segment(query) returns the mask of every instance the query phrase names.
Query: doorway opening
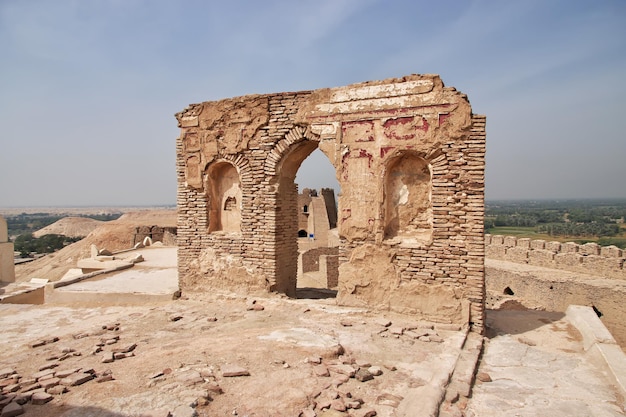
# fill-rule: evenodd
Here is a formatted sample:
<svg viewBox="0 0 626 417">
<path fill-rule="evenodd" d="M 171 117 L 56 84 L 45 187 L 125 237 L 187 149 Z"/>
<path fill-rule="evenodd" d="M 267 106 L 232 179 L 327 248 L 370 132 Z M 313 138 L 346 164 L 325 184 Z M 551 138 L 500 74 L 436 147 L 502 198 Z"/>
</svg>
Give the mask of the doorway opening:
<svg viewBox="0 0 626 417">
<path fill-rule="evenodd" d="M 297 227 L 298 233 L 294 237 L 297 241 L 298 262 L 297 273 L 297 298 L 328 298 L 336 296 L 338 281 L 338 260 L 339 238 L 337 226 L 337 214 L 338 210 L 337 197 L 340 191 L 340 187 L 336 177 L 335 168 L 324 153 L 318 149 L 314 149 L 302 162 L 298 169 L 295 179 L 295 183 L 297 190 Z"/>
</svg>

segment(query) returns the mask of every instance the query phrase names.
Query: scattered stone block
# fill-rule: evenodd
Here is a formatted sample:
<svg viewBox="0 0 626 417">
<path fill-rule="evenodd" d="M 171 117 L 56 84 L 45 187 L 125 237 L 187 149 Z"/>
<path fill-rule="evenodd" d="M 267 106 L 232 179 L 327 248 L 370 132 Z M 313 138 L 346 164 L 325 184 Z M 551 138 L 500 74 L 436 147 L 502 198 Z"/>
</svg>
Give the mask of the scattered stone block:
<svg viewBox="0 0 626 417">
<path fill-rule="evenodd" d="M 352 417 L 373 417 L 377 415 L 376 411 L 370 408 L 366 408 L 368 409 L 364 409 L 356 410 L 351 413 Z"/>
<path fill-rule="evenodd" d="M 42 405 L 52 400 L 53 396 L 50 394 L 46 392 L 37 392 L 32 395 L 31 399 L 31 403 L 35 405 Z"/>
<path fill-rule="evenodd" d="M 347 408 L 343 400 L 344 399 L 339 398 L 338 399 L 332 400 L 330 404 L 330 409 L 332 409 L 338 411 L 346 411 Z"/>
<path fill-rule="evenodd" d="M 313 369 L 316 376 L 321 377 L 329 377 L 330 375 L 329 369 L 324 366 L 319 366 L 321 367 L 314 367 Z"/>
<path fill-rule="evenodd" d="M 374 379 L 374 377 L 367 369 L 361 368 L 355 373 L 354 377 L 355 377 L 358 381 L 363 382 Z"/>
<path fill-rule="evenodd" d="M 198 371 L 193 370 L 189 370 L 181 373 L 177 375 L 175 379 L 180 382 L 188 386 L 189 386 L 205 382 L 204 380 Z"/>
<path fill-rule="evenodd" d="M 13 368 L 5 368 L 1 370 L 0 371 L 0 379 L 2 378 L 6 378 L 17 373 L 16 372 Z"/>
<path fill-rule="evenodd" d="M 401 396 L 396 395 L 388 393 L 384 393 L 380 395 L 379 395 L 376 400 L 377 404 L 390 406 L 396 408 L 404 398 Z"/>
<path fill-rule="evenodd" d="M 250 374 L 248 370 L 242 367 L 235 365 L 225 365 L 221 367 L 222 375 L 224 377 L 230 377 L 249 376 Z"/>
<path fill-rule="evenodd" d="M 25 386 L 33 385 L 33 384 L 37 383 L 36 379 L 32 378 L 24 378 L 20 380 L 20 385 Z"/>
<path fill-rule="evenodd" d="M 356 370 L 350 365 L 340 364 L 338 365 L 331 365 L 327 368 L 332 372 L 340 374 L 345 375 L 346 375 L 351 378 L 355 376 Z"/>
<path fill-rule="evenodd" d="M 174 314 L 175 315 L 170 315 L 169 318 L 170 321 L 175 322 L 180 320 L 184 317 L 182 315 Z"/>
<path fill-rule="evenodd" d="M 23 405 L 29 402 L 32 396 L 32 393 L 20 393 L 15 396 L 14 401 L 21 405 Z"/>
<path fill-rule="evenodd" d="M 84 373 L 76 373 L 69 376 L 65 378 L 61 379 L 60 384 L 67 386 L 74 386 L 81 385 L 89 381 L 94 378 L 94 375 L 91 373 L 82 372 Z"/>
<path fill-rule="evenodd" d="M 68 390 L 66 386 L 61 385 L 57 385 L 53 387 L 52 387 L 47 390 L 47 394 L 48 393 L 52 395 L 60 395 L 65 393 L 69 391 Z"/>
<path fill-rule="evenodd" d="M 389 330 L 390 333 L 394 335 L 403 335 L 405 328 L 401 327 L 390 327 Z"/>
<path fill-rule="evenodd" d="M 13 417 L 18 416 L 24 414 L 24 409 L 21 405 L 16 402 L 10 402 L 3 408 L 0 417 Z"/>
<path fill-rule="evenodd" d="M 389 320 L 385 318 L 377 318 L 375 322 L 377 324 L 383 327 L 390 327 L 392 324 L 393 323 Z"/>
<path fill-rule="evenodd" d="M 135 352 L 113 352 L 113 356 L 115 360 L 117 360 L 135 356 L 134 353 Z"/>
<path fill-rule="evenodd" d="M 354 361 L 356 365 L 362 368 L 368 368 L 372 366 L 370 362 L 365 360 L 358 359 Z"/>
<path fill-rule="evenodd" d="M 41 387 L 40 383 L 36 382 L 36 383 L 31 384 L 24 386 L 23 385 L 22 392 L 25 392 L 32 391 Z"/>
<path fill-rule="evenodd" d="M 485 372 L 481 371 L 476 374 L 476 380 L 477 380 L 481 382 L 491 382 L 492 380 L 489 374 Z"/>
<path fill-rule="evenodd" d="M 339 386 L 349 381 L 350 380 L 350 376 L 341 374 L 337 375 L 332 379 L 332 384 L 336 386 Z"/>
<path fill-rule="evenodd" d="M 37 380 L 42 379 L 43 379 L 48 376 L 54 375 L 54 370 L 50 369 L 46 369 L 32 375 L 33 378 Z"/>
<path fill-rule="evenodd" d="M 95 380 L 97 383 L 101 383 L 110 381 L 114 380 L 113 375 L 111 374 L 105 374 L 107 375 L 102 375 L 96 378 Z"/>
<path fill-rule="evenodd" d="M 119 337 L 118 336 L 113 338 L 104 340 L 103 343 L 106 345 L 111 345 L 117 343 L 119 339 Z"/>
<path fill-rule="evenodd" d="M 345 404 L 348 409 L 358 409 L 361 407 L 361 403 L 358 401 L 346 401 Z"/>
<path fill-rule="evenodd" d="M 214 382 L 211 382 L 206 385 L 206 387 L 207 391 L 211 394 L 216 394 L 218 395 L 223 393 L 223 390 L 220 386 L 220 385 Z"/>
<path fill-rule="evenodd" d="M 375 376 L 379 376 L 383 374 L 382 368 L 381 368 L 378 366 L 372 366 L 368 368 L 368 370 L 371 374 Z"/>
<path fill-rule="evenodd" d="M 10 403 L 15 399 L 16 395 L 17 394 L 11 393 L 9 394 L 4 396 L 0 396 L 0 410 L 4 407 Z"/>
<path fill-rule="evenodd" d="M 14 384 L 12 384 L 7 386 L 2 390 L 4 394 L 16 392 L 20 389 L 21 385 L 18 383 Z"/>
<path fill-rule="evenodd" d="M 60 379 L 55 377 L 44 380 L 44 381 L 41 382 L 41 387 L 45 389 L 46 391 L 50 388 L 55 387 L 53 386 L 59 385 L 60 381 Z"/>
<path fill-rule="evenodd" d="M 104 363 L 110 363 L 114 361 L 115 360 L 113 352 L 106 352 L 103 356 L 101 362 Z"/>
</svg>

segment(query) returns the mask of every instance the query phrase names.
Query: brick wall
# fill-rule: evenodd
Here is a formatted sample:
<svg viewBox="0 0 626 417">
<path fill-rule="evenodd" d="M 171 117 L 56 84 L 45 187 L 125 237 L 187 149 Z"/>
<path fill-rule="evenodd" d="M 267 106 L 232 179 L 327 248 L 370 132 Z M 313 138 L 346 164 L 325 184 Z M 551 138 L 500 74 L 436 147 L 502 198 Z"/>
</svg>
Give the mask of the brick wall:
<svg viewBox="0 0 626 417">
<path fill-rule="evenodd" d="M 294 180 L 299 164 L 318 146 L 335 167 L 341 188 L 337 223 L 340 237 L 338 288 L 338 303 L 396 310 L 439 322 L 473 322 L 475 331 L 482 331 L 484 304 L 484 187 L 485 117 L 473 114 L 466 96 L 444 85 L 437 75 L 414 75 L 401 78 L 312 91 L 248 96 L 192 105 L 176 115 L 181 129 L 177 142 L 179 279 L 182 290 L 209 290 L 214 287 L 260 288 L 295 295 L 297 268 L 298 195 Z M 209 213 L 211 193 L 210 167 L 217 163 L 231 163 L 239 174 L 242 193 L 240 230 L 209 232 Z M 389 167 L 411 167 L 395 164 L 404 157 L 422 161 L 426 201 L 417 201 L 410 184 L 414 172 L 397 172 L 401 177 L 390 190 Z M 391 191 L 403 209 L 392 219 L 393 205 L 385 205 Z"/>
</svg>

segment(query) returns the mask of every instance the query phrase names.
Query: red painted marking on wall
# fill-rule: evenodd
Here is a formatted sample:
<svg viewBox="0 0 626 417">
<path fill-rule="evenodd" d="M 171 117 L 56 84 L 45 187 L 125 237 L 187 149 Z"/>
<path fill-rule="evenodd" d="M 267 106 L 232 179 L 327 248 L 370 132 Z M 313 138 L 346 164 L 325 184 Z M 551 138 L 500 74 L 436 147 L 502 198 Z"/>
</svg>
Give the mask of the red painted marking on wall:
<svg viewBox="0 0 626 417">
<path fill-rule="evenodd" d="M 356 142 L 370 142 L 374 141 L 374 137 L 373 133 L 374 129 L 374 125 L 373 121 L 369 120 L 361 121 L 344 122 L 342 125 L 342 132 L 344 137 L 357 137 L 353 140 Z"/>
<path fill-rule="evenodd" d="M 345 182 L 346 181 L 348 180 L 348 172 L 346 160 L 350 157 L 351 152 L 350 151 L 346 151 L 348 152 L 343 153 L 341 162 L 342 166 L 342 171 L 343 175 L 342 176 Z"/>
<path fill-rule="evenodd" d="M 439 126 L 441 126 L 443 122 L 451 116 L 451 114 L 449 113 L 441 113 L 440 112 L 438 122 L 439 120 Z"/>
<path fill-rule="evenodd" d="M 359 149 L 359 153 L 357 157 L 360 158 L 367 158 L 368 160 L 368 168 L 371 168 L 372 163 L 373 159 L 373 155 L 369 153 L 365 150 L 363 149 Z"/>
<path fill-rule="evenodd" d="M 429 126 L 429 124 L 426 118 L 422 117 L 422 125 L 420 126 L 416 126 L 416 129 L 424 131 L 424 133 L 428 132 Z"/>
<path fill-rule="evenodd" d="M 383 124 L 385 137 L 401 140 L 409 140 L 414 138 L 415 134 L 411 133 L 401 134 L 398 133 L 398 130 L 402 130 L 405 132 L 409 132 L 413 129 L 410 128 L 414 121 L 414 117 L 399 117 L 401 118 L 387 119 Z"/>
<path fill-rule="evenodd" d="M 382 158 L 389 152 L 394 149 L 396 148 L 392 146 L 387 146 L 389 147 L 382 147 L 380 150 L 380 157 Z"/>
</svg>

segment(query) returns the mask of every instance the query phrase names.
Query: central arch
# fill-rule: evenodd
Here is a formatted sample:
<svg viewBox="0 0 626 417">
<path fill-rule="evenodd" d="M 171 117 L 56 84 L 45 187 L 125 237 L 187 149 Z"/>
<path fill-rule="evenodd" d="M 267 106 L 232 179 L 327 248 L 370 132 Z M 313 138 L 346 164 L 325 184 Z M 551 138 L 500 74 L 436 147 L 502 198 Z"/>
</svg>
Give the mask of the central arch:
<svg viewBox="0 0 626 417">
<path fill-rule="evenodd" d="M 298 225 L 298 188 L 295 182 L 296 175 L 302 163 L 319 146 L 319 137 L 311 132 L 308 127 L 296 126 L 280 141 L 269 154 L 265 171 L 273 173 L 271 184 L 274 190 L 276 201 L 276 210 L 274 223 L 275 251 L 276 282 L 272 289 L 292 297 L 296 296 L 298 266 L 298 244 L 297 237 L 299 232 Z"/>
</svg>

